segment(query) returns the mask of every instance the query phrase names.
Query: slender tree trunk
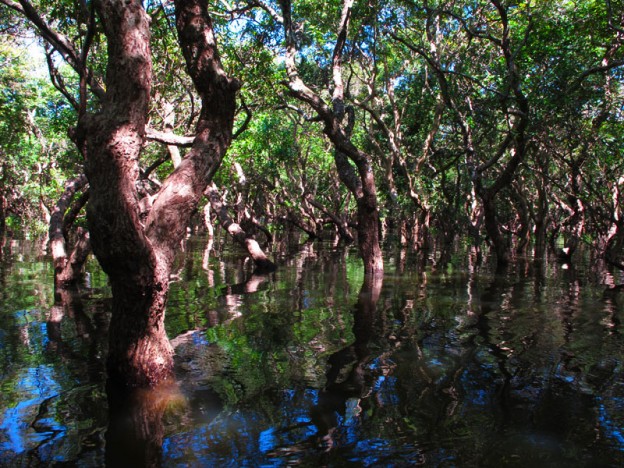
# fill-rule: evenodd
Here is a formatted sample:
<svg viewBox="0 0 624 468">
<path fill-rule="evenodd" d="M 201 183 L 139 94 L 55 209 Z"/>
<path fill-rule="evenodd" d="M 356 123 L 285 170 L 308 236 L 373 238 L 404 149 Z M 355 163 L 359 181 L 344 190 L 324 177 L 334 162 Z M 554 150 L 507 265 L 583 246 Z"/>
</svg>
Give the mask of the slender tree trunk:
<svg viewBox="0 0 624 468">
<path fill-rule="evenodd" d="M 547 227 L 548 205 L 544 183 L 540 180 L 537 187 L 538 193 L 538 199 L 537 208 L 534 221 L 535 225 L 535 237 L 534 258 L 537 260 L 543 258 L 546 252 L 546 233 Z"/>
<path fill-rule="evenodd" d="M 517 207 L 516 209 L 519 226 L 517 233 L 518 242 L 516 248 L 516 253 L 526 255 L 530 239 L 530 230 L 531 226 L 530 219 L 530 212 L 527 200 L 521 192 L 519 187 L 514 187 L 512 191 L 512 198 L 516 201 Z"/>
<path fill-rule="evenodd" d="M 3 237 L 6 231 L 6 220 L 8 204 L 3 194 L 0 194 L 0 238 Z"/>
<path fill-rule="evenodd" d="M 241 228 L 239 224 L 234 222 L 229 215 L 226 208 L 223 204 L 219 195 L 217 186 L 213 182 L 206 191 L 209 201 L 221 224 L 238 244 L 245 248 L 251 257 L 255 264 L 258 272 L 271 272 L 277 269 L 276 265 L 268 258 L 256 240 L 251 237 Z"/>
<path fill-rule="evenodd" d="M 66 219 L 66 213 L 76 192 L 86 186 L 87 180 L 83 174 L 67 182 L 65 189 L 52 211 L 49 224 L 49 247 L 53 258 L 55 290 L 58 290 L 73 286 L 77 280 L 90 250 L 89 239 L 89 233 L 83 229 L 77 230 L 73 251 L 68 253 L 69 243 L 69 229 L 74 220 L 76 215 L 71 211 L 69 220 Z"/>
<path fill-rule="evenodd" d="M 324 124 L 324 132 L 335 147 L 334 158 L 340 179 L 354 196 L 357 204 L 358 234 L 358 244 L 366 275 L 376 275 L 383 274 L 383 260 L 380 246 L 379 223 L 379 213 L 373 167 L 370 155 L 362 151 L 353 144 L 350 138 L 354 115 L 346 115 L 347 111 L 344 101 L 344 85 L 342 77 L 342 62 L 343 50 L 346 43 L 350 17 L 354 0 L 343 0 L 341 13 L 332 60 L 333 91 L 331 107 L 314 91 L 305 84 L 299 75 L 296 63 L 296 52 L 295 27 L 291 19 L 291 0 L 280 0 L 286 47 L 285 64 L 289 80 L 287 84 L 292 95 L 299 100 L 310 105 Z M 355 166 L 355 170 L 348 161 L 349 159 Z M 342 122 L 346 117 L 348 122 Z"/>
</svg>

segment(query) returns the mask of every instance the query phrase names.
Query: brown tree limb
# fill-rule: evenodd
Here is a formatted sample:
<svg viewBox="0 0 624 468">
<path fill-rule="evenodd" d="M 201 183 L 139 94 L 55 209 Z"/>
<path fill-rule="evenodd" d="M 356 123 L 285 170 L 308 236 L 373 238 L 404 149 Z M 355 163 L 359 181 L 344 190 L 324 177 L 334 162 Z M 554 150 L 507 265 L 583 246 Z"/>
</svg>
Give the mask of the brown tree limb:
<svg viewBox="0 0 624 468">
<path fill-rule="evenodd" d="M 234 222 L 229 215 L 227 208 L 223 203 L 219 194 L 219 190 L 215 183 L 211 183 L 208 187 L 205 192 L 210 204 L 220 223 L 238 244 L 247 250 L 256 266 L 258 272 L 271 272 L 277 269 L 276 265 L 268 258 L 256 240 L 245 232 L 238 223 Z"/>
<path fill-rule="evenodd" d="M 68 287 L 75 283 L 83 263 L 77 263 L 77 260 L 86 259 L 86 255 L 78 254 L 74 255 L 73 262 L 71 258 L 73 253 L 68 253 L 69 246 L 68 231 L 66 220 L 66 213 L 75 194 L 87 185 L 87 177 L 83 174 L 67 182 L 64 191 L 52 210 L 50 218 L 49 229 L 49 247 L 52 255 L 55 275 L 55 289 L 63 289 Z M 79 241 L 80 248 L 85 247 Z"/>
</svg>

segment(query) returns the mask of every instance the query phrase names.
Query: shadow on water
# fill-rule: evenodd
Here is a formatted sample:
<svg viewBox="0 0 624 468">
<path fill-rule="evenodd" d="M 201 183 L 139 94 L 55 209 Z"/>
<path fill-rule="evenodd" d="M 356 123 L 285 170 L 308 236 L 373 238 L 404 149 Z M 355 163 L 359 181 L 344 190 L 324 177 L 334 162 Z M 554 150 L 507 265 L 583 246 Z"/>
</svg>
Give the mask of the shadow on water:
<svg viewBox="0 0 624 468">
<path fill-rule="evenodd" d="M 219 257 L 206 255 L 203 243 L 191 240 L 180 259 L 176 281 L 172 284 L 166 324 L 175 349 L 177 381 L 155 389 L 121 393 L 106 385 L 104 369 L 109 301 L 105 281 L 96 267 L 91 266 L 89 281 L 78 293 L 53 295 L 50 264 L 18 245 L 5 247 L 0 268 L 0 386 L 0 466 L 32 466 L 62 464 L 89 466 L 289 466 L 621 466 L 624 462 L 624 344 L 621 321 L 622 299 L 617 292 L 605 293 L 605 283 L 585 264 L 565 268 L 560 264 L 519 259 L 503 271 L 493 271 L 469 252 L 459 252 L 442 262 L 400 249 L 388 256 L 384 279 L 364 277 L 357 254 L 317 243 L 305 243 L 296 255 L 284 255 L 278 272 L 257 276 L 236 252 L 221 251 Z"/>
</svg>

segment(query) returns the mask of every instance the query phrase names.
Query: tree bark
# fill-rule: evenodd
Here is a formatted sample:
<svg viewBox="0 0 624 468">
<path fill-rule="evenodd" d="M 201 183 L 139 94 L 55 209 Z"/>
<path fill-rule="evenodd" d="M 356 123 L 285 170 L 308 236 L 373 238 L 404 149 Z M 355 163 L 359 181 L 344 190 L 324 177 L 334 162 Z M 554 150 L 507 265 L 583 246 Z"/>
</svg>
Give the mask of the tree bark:
<svg viewBox="0 0 624 468">
<path fill-rule="evenodd" d="M 74 286 L 90 250 L 89 241 L 89 233 L 83 229 L 76 230 L 76 238 L 72 252 L 68 253 L 69 245 L 69 230 L 77 214 L 74 210 L 70 210 L 70 216 L 68 220 L 66 213 L 76 192 L 84 188 L 87 183 L 87 179 L 83 174 L 66 183 L 65 189 L 52 211 L 49 224 L 49 247 L 53 258 L 55 291 Z M 78 199 L 78 205 L 82 204 Z"/>
<path fill-rule="evenodd" d="M 295 57 L 297 52 L 294 27 L 291 16 L 291 0 L 280 0 L 281 5 L 286 46 L 285 62 L 288 79 L 287 85 L 292 95 L 297 99 L 310 105 L 324 124 L 324 132 L 335 147 L 334 157 L 340 179 L 354 196 L 357 204 L 358 234 L 358 247 L 364 264 L 365 274 L 383 274 L 383 260 L 380 246 L 379 225 L 379 213 L 375 180 L 370 156 L 356 147 L 351 141 L 349 127 L 353 123 L 349 118 L 346 127 L 343 122 L 347 110 L 344 103 L 344 86 L 342 78 L 342 55 L 346 39 L 353 0 L 343 0 L 341 16 L 332 59 L 333 90 L 331 107 L 315 92 L 304 83 L 298 73 Z"/>
<path fill-rule="evenodd" d="M 175 2 L 176 24 L 188 71 L 202 99 L 202 109 L 192 147 L 186 157 L 163 184 L 143 225 L 141 221 L 139 199 L 136 188 L 139 172 L 138 158 L 144 141 L 152 79 L 149 18 L 138 0 L 104 0 L 98 3 L 98 10 L 108 41 L 107 91 L 98 114 L 81 116 L 76 139 L 86 158 L 86 169 L 91 194 L 87 212 L 94 253 L 110 280 L 113 296 L 108 362 L 109 378 L 127 386 L 150 386 L 167 379 L 173 372 L 173 352 L 163 325 L 172 263 L 192 214 L 231 141 L 237 82 L 227 77 L 221 65 L 209 15 L 205 5 L 197 0 L 179 0 Z"/>
<path fill-rule="evenodd" d="M 226 208 L 222 202 L 216 185 L 213 182 L 206 190 L 206 194 L 213 209 L 221 224 L 238 244 L 245 248 L 256 265 L 257 272 L 264 273 L 275 271 L 277 267 L 266 255 L 256 240 L 247 234 L 238 223 L 234 222 L 229 215 Z"/>
</svg>

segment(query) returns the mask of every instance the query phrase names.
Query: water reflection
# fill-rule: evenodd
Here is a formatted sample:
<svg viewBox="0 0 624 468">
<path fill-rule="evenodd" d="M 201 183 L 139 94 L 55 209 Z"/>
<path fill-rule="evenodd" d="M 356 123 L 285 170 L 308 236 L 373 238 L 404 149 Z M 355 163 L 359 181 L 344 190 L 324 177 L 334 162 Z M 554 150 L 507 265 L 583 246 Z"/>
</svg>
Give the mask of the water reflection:
<svg viewBox="0 0 624 468">
<path fill-rule="evenodd" d="M 101 460 L 101 445 L 97 433 L 106 423 L 105 411 L 100 411 L 103 394 L 100 387 L 102 374 L 98 369 L 98 352 L 94 350 L 102 343 L 90 320 L 103 312 L 96 307 L 90 308 L 91 317 L 82 309 L 81 299 L 68 293 L 54 299 L 51 263 L 39 257 L 26 247 L 11 244 L 11 249 L 6 254 L 0 271 L 3 288 L 0 294 L 0 360 L 2 367 L 0 406 L 0 463 L 4 466 L 35 466 L 69 462 L 79 459 L 97 464 L 97 460 Z"/>
<path fill-rule="evenodd" d="M 111 384 L 107 386 L 109 421 L 106 433 L 106 465 L 112 467 L 150 467 L 161 466 L 163 455 L 163 445 L 165 430 L 165 420 L 167 416 L 175 420 L 177 415 L 187 412 L 185 397 L 180 393 L 179 388 L 175 382 L 167 382 L 155 388 L 147 389 L 134 389 L 130 390 L 117 388 Z"/>
<path fill-rule="evenodd" d="M 216 254 L 204 258 L 204 243 L 191 238 L 179 260 L 168 308 L 167 328 L 175 348 L 177 383 L 149 392 L 117 393 L 106 387 L 103 370 L 109 302 L 98 271 L 91 271 L 91 283 L 77 294 L 53 297 L 50 264 L 21 246 L 6 247 L 4 261 L 0 263 L 0 386 L 0 465 L 78 464 L 84 466 L 279 466 L 293 464 L 324 466 L 408 466 L 422 464 L 429 466 L 621 466 L 624 462 L 624 343 L 621 324 L 622 300 L 618 292 L 605 293 L 606 276 L 593 273 L 582 264 L 564 270 L 558 262 L 533 263 L 519 259 L 503 273 L 493 271 L 469 252 L 450 256 L 448 263 L 434 262 L 435 252 L 426 257 L 400 248 L 388 256 L 388 272 L 383 279 L 365 278 L 358 258 L 350 251 L 320 244 L 307 244 L 296 254 L 283 254 L 279 271 L 267 276 L 253 275 L 253 267 L 215 241 Z"/>
</svg>

